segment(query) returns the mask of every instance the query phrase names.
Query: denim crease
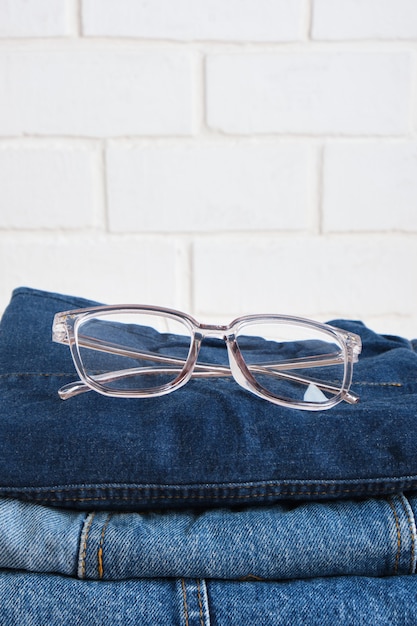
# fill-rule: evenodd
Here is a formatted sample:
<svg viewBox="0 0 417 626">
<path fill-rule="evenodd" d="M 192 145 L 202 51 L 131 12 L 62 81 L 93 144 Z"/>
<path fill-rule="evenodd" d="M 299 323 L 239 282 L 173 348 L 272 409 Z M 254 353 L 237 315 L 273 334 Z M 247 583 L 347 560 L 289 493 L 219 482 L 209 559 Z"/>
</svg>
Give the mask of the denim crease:
<svg viewBox="0 0 417 626">
<path fill-rule="evenodd" d="M 414 574 L 416 570 L 416 528 L 413 510 L 417 508 L 417 498 L 401 495 L 387 498 L 319 503 L 280 504 L 270 507 L 249 507 L 241 510 L 217 509 L 200 512 L 170 512 L 138 513 L 92 512 L 87 514 L 57 509 L 6 499 L 0 501 L 0 568 L 59 574 L 83 579 L 115 581 L 137 578 L 161 578 L 252 579 L 279 580 L 325 576 L 385 576 Z"/>
<path fill-rule="evenodd" d="M 337 319 L 333 324 L 361 335 L 363 348 L 359 362 L 355 365 L 352 389 L 360 395 L 361 403 L 353 407 L 343 403 L 328 411 L 312 413 L 275 406 L 246 392 L 229 380 L 194 380 L 170 396 L 137 400 L 108 398 L 92 392 L 64 402 L 56 395 L 59 387 L 77 378 L 68 348 L 51 342 L 52 319 L 56 312 L 96 304 L 88 300 L 19 287 L 14 293 L 0 323 L 0 407 L 3 418 L 0 423 L 0 495 L 69 509 L 115 511 L 166 509 L 184 509 L 192 507 L 260 505 L 285 500 L 320 500 L 391 495 L 417 489 L 417 458 L 415 454 L 417 383 L 417 356 L 414 343 L 403 338 L 377 334 L 359 322 Z"/>
</svg>

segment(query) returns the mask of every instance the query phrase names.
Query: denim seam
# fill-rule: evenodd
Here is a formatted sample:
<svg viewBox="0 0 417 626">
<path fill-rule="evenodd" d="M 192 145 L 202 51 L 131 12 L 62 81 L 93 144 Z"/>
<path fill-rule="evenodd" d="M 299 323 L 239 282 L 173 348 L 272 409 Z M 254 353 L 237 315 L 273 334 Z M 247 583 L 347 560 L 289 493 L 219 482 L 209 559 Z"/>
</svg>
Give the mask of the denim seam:
<svg viewBox="0 0 417 626">
<path fill-rule="evenodd" d="M 354 385 L 379 386 L 386 386 L 403 387 L 405 384 L 414 383 L 417 381 L 410 381 L 399 383 L 401 382 L 384 382 L 380 381 L 376 382 L 360 381 L 355 381 L 351 384 Z"/>
<path fill-rule="evenodd" d="M 218 500 L 240 499 L 273 497 L 282 496 L 332 496 L 340 494 L 359 494 L 363 493 L 376 494 L 378 493 L 383 495 L 388 491 L 395 494 L 398 488 L 396 485 L 388 486 L 382 486 L 368 490 L 372 484 L 366 482 L 351 489 L 340 489 L 334 488 L 326 490 L 316 490 L 306 491 L 301 487 L 298 489 L 283 489 L 277 484 L 276 491 L 265 493 L 254 493 L 250 492 L 243 494 L 234 494 L 220 495 L 208 490 L 203 494 L 199 495 L 188 495 L 180 494 L 166 495 L 162 494 L 145 496 L 147 500 L 190 500 L 205 500 L 208 496 L 213 496 Z M 42 493 L 32 493 L 30 498 L 40 502 L 94 502 L 107 501 L 112 499 L 107 496 L 87 497 L 81 498 L 76 496 L 63 498 L 49 496 Z M 116 496 L 116 501 L 131 501 L 135 495 L 134 493 L 130 496 Z M 415 482 L 406 483 L 407 489 L 413 489 L 417 488 L 417 477 Z M 131 487 L 130 490 L 140 492 L 147 489 L 147 487 Z M 21 492 L 14 490 L 13 495 L 15 497 L 23 495 Z M 245 488 L 239 485 L 236 489 Z M 63 490 L 57 490 L 53 493 L 58 493 Z M 273 485 L 268 485 L 268 487 L 273 487 Z M 7 497 L 7 491 L 4 496 Z"/>
<path fill-rule="evenodd" d="M 200 585 L 200 579 L 197 579 L 197 595 L 199 610 L 200 624 L 201 626 L 205 626 L 204 621 L 204 617 L 202 601 Z"/>
<path fill-rule="evenodd" d="M 401 552 L 402 539 L 401 532 L 401 528 L 399 518 L 396 509 L 394 500 L 392 498 L 388 498 L 388 503 L 390 507 L 394 517 L 396 533 L 397 545 L 393 574 L 396 575 L 398 572 L 399 563 Z"/>
<path fill-rule="evenodd" d="M 98 578 L 101 579 L 103 578 L 104 574 L 103 556 L 104 546 L 105 534 L 110 521 L 112 517 L 112 513 L 109 513 L 103 525 L 101 532 L 98 550 L 97 551 L 97 568 Z"/>
<path fill-rule="evenodd" d="M 189 626 L 189 616 L 188 611 L 187 594 L 185 580 L 184 578 L 181 578 L 181 582 L 183 601 L 183 610 L 185 622 L 185 626 Z"/>
<path fill-rule="evenodd" d="M 8 372 L 0 374 L 0 378 L 15 377 L 20 376 L 24 377 L 33 376 L 45 377 L 60 376 L 76 376 L 76 371 L 70 372 Z M 355 381 L 351 384 L 354 385 L 373 386 L 377 387 L 382 386 L 402 387 L 408 384 L 415 384 L 417 381 L 413 380 L 410 380 L 405 382 L 385 381 L 380 381 L 376 382 L 370 381 Z"/>
<path fill-rule="evenodd" d="M 30 377 L 28 376 L 36 377 L 34 376 L 43 377 L 61 377 L 70 376 L 75 377 L 77 373 L 71 372 L 9 372 L 0 374 L 0 378 L 15 377 Z"/>
<path fill-rule="evenodd" d="M 416 541 L 415 532 L 415 527 L 416 529 L 415 521 L 411 506 L 407 498 L 401 493 L 400 499 L 403 509 L 407 519 L 410 535 L 411 548 L 410 551 L 410 563 L 409 574 L 413 574 L 415 569 L 415 539 Z"/>
<path fill-rule="evenodd" d="M 81 533 L 80 550 L 79 560 L 78 575 L 79 578 L 84 579 L 86 571 L 86 564 L 87 546 L 89 534 L 95 516 L 95 512 L 87 514 Z"/>
<path fill-rule="evenodd" d="M 210 611 L 209 601 L 209 597 L 206 579 L 202 578 L 204 579 L 199 579 L 200 587 L 200 591 L 202 599 L 203 610 L 205 614 L 205 626 L 210 626 L 211 622 Z"/>
</svg>

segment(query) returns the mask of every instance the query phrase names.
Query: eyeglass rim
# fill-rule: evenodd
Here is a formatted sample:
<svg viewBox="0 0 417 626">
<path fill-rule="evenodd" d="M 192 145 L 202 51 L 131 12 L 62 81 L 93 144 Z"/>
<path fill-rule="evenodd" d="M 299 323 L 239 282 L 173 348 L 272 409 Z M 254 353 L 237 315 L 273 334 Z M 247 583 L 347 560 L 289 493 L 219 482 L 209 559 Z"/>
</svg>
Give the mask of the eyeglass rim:
<svg viewBox="0 0 417 626">
<path fill-rule="evenodd" d="M 124 304 L 122 305 L 100 305 L 60 312 L 54 316 L 52 337 L 54 341 L 69 345 L 76 370 L 81 380 L 91 389 L 103 395 L 110 397 L 139 398 L 160 396 L 173 392 L 188 382 L 191 377 L 198 357 L 198 353 L 202 339 L 210 335 L 222 335 L 228 349 L 230 370 L 237 383 L 252 393 L 275 404 L 292 408 L 300 408 L 304 410 L 326 410 L 353 395 L 349 391 L 352 379 L 353 365 L 361 351 L 361 340 L 358 335 L 332 325 L 301 317 L 270 313 L 239 316 L 226 325 L 202 324 L 189 314 L 170 308 L 136 304 Z M 191 334 L 189 352 L 181 371 L 174 380 L 162 386 L 146 390 L 128 391 L 111 389 L 91 378 L 85 370 L 79 350 L 77 339 L 78 327 L 90 317 L 107 314 L 112 312 L 123 313 L 139 312 L 168 317 L 178 320 L 187 326 Z M 251 374 L 236 342 L 236 334 L 243 327 L 254 323 L 276 322 L 315 329 L 335 337 L 343 350 L 344 362 L 344 377 L 338 393 L 321 403 L 310 401 L 297 402 L 277 396 L 261 385 Z"/>
</svg>

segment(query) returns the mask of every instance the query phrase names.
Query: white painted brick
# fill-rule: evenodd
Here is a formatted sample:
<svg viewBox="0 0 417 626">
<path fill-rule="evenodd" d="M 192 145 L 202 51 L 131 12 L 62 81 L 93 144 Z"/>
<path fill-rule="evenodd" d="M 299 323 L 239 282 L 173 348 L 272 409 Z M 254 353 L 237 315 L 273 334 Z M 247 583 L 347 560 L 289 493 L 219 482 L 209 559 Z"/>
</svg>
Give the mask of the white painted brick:
<svg viewBox="0 0 417 626">
<path fill-rule="evenodd" d="M 207 60 L 207 113 L 209 127 L 229 133 L 285 133 L 402 134 L 408 130 L 412 65 L 410 54 L 401 52 L 315 52 L 221 54 L 209 56 Z"/>
<path fill-rule="evenodd" d="M 323 225 L 325 231 L 384 231 L 395 230 L 417 232 L 417 142 L 393 143 L 373 142 L 369 144 L 346 144 L 338 143 L 328 145 L 325 150 L 323 194 Z"/>
<path fill-rule="evenodd" d="M 417 37 L 417 2 L 413 0 L 314 0 L 312 26 L 312 38 L 320 40 L 368 39 L 413 39 Z"/>
<path fill-rule="evenodd" d="M 110 230 L 118 232 L 149 231 L 193 231 L 293 229 L 300 230 L 310 227 L 310 204 L 312 200 L 312 149 L 299 143 L 216 142 L 189 142 L 173 145 L 114 146 L 109 149 L 107 157 L 109 215 Z"/>
<path fill-rule="evenodd" d="M 346 317 L 365 320 L 372 317 L 386 315 L 413 318 L 417 329 L 417 318 L 415 289 L 409 284 L 410 274 L 417 265 L 417 237 L 410 237 L 373 235 L 343 236 L 329 237 L 282 236 L 274 238 L 214 237 L 197 239 L 194 246 L 194 276 L 193 289 L 196 315 L 202 320 L 226 311 L 230 318 L 238 314 L 270 312 L 292 314 L 323 319 Z"/>
<path fill-rule="evenodd" d="M 68 0 L 0 0 L 0 37 L 42 37 L 61 36 L 70 34 L 70 29 L 69 16 L 71 9 L 72 2 Z"/>
<path fill-rule="evenodd" d="M 86 297 L 107 303 L 143 303 L 176 306 L 176 277 L 177 245 L 171 241 L 135 239 L 131 237 L 113 238 L 96 234 L 76 236 L 42 236 L 36 237 L 24 235 L 19 236 L 1 235 L 0 240 L 0 267 L 7 268 L 7 272 L 3 273 L 0 288 L 0 310 L 4 309 L 10 297 L 10 293 L 13 288 L 20 285 Z"/>
<path fill-rule="evenodd" d="M 62 228 L 81 229 L 93 225 L 96 202 L 95 191 L 98 164 L 98 156 L 84 149 L 72 149 L 62 145 L 58 147 L 0 147 L 0 228 L 21 229 L 45 229 Z"/>
<path fill-rule="evenodd" d="M 187 53 L 176 50 L 139 50 L 121 46 L 85 45 L 76 43 L 44 46 L 26 45 L 4 48 L 0 57 L 0 134 L 11 136 L 26 133 L 50 135 L 76 135 L 101 137 L 127 135 L 186 134 L 191 133 L 192 119 L 192 103 L 191 88 L 192 60 Z"/>
<path fill-rule="evenodd" d="M 300 38 L 304 0 L 209 0 L 154 0 L 150 2 L 146 0 L 83 0 L 83 31 L 84 35 L 135 37 L 154 39 L 193 40 L 254 41 L 258 42 L 273 41 L 292 41 Z"/>
</svg>

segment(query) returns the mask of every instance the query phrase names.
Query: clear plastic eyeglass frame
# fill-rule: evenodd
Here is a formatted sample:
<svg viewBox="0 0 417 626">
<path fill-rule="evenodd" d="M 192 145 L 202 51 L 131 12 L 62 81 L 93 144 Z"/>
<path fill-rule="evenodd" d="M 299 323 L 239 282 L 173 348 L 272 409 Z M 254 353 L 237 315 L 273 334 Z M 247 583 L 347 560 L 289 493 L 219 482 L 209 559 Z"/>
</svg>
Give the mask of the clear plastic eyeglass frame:
<svg viewBox="0 0 417 626">
<path fill-rule="evenodd" d="M 93 390 L 106 396 L 116 397 L 145 398 L 161 396 L 179 389 L 192 378 L 212 378 L 230 376 L 243 388 L 259 397 L 278 405 L 305 410 L 316 411 L 328 409 L 343 401 L 355 405 L 360 398 L 349 390 L 352 379 L 353 365 L 358 359 L 362 346 L 360 337 L 353 333 L 322 323 L 297 317 L 270 314 L 260 315 L 249 315 L 237 318 L 228 325 L 201 324 L 189 315 L 175 310 L 144 305 L 112 305 L 92 307 L 57 313 L 54 318 L 51 337 L 55 342 L 68 345 L 80 380 L 63 386 L 58 392 L 61 399 L 68 399 L 79 394 Z M 91 318 L 98 318 L 112 313 L 131 314 L 139 313 L 167 318 L 179 322 L 187 328 L 190 334 L 190 345 L 187 359 L 181 359 L 161 356 L 156 359 L 178 372 L 172 382 L 153 389 L 109 389 L 105 383 L 118 377 L 129 376 L 129 370 L 122 372 L 111 372 L 93 377 L 86 372 L 80 353 L 81 347 L 133 358 L 143 358 L 143 353 L 128 348 L 91 339 L 78 330 Z M 253 375 L 254 369 L 263 370 L 262 365 L 252 366 L 245 362 L 236 338 L 240 330 L 254 324 L 288 324 L 309 331 L 322 333 L 341 348 L 337 355 L 321 356 L 316 358 L 298 359 L 275 364 L 272 375 L 308 386 L 310 379 L 296 373 L 297 369 L 343 364 L 343 378 L 339 385 L 311 381 L 331 397 L 319 401 L 309 400 L 300 402 L 276 395 L 262 386 Z M 197 362 L 202 340 L 210 337 L 224 340 L 227 347 L 229 366 Z"/>
</svg>

